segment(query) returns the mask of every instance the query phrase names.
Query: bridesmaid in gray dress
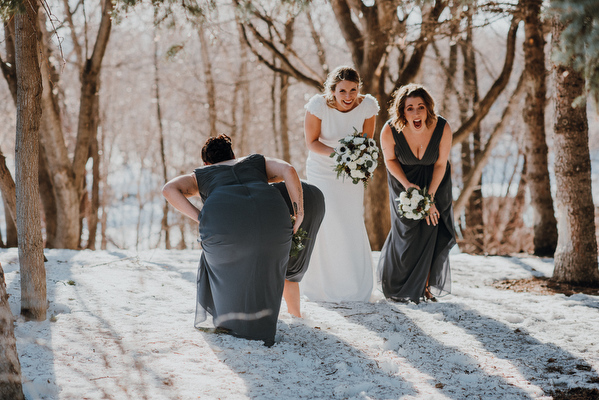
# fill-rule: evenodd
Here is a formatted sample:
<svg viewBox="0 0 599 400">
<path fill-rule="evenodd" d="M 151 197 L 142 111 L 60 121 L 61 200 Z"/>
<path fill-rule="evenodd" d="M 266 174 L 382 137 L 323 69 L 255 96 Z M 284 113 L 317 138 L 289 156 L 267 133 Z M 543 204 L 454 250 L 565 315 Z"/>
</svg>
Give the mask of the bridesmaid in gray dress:
<svg viewBox="0 0 599 400">
<path fill-rule="evenodd" d="M 435 295 L 450 292 L 450 280 L 449 251 L 456 244 L 453 217 L 451 172 L 449 159 L 452 137 L 451 129 L 444 118 L 434 115 L 434 100 L 425 88 L 419 85 L 411 84 L 400 88 L 394 95 L 394 101 L 390 109 L 391 120 L 386 123 L 381 133 L 381 143 L 388 174 L 391 215 L 391 229 L 382 249 L 378 269 L 384 295 L 391 300 L 419 302 L 422 298 L 436 302 Z M 426 188 L 436 203 L 431 207 L 429 216 L 422 220 L 412 220 L 398 216 L 396 199 L 409 187 Z"/>
<path fill-rule="evenodd" d="M 286 274 L 285 285 L 283 295 L 287 305 L 289 313 L 301 318 L 300 305 L 300 291 L 299 284 L 307 270 L 316 240 L 317 234 L 325 214 L 325 204 L 323 192 L 314 185 L 301 181 L 302 187 L 305 214 L 303 222 L 300 227 L 307 232 L 307 238 L 304 243 L 305 247 L 295 256 L 289 258 Z M 286 186 L 282 183 L 276 183 L 272 185 L 278 189 L 285 200 L 291 213 L 293 212 L 291 200 L 287 191 Z"/>
<path fill-rule="evenodd" d="M 202 157 L 206 165 L 195 170 L 192 174 L 182 175 L 168 182 L 163 189 L 163 195 L 178 210 L 198 222 L 203 249 L 198 270 L 195 327 L 207 319 L 207 313 L 212 315 L 215 327 L 237 337 L 264 341 L 265 345 L 271 346 L 274 341 L 292 235 L 303 222 L 303 200 L 301 183 L 294 168 L 286 162 L 256 154 L 237 160 L 232 150 L 230 138 L 224 135 L 208 139 L 202 150 Z M 284 180 L 295 211 L 296 220 L 293 226 L 288 208 L 279 191 L 267 183 Z M 200 212 L 187 198 L 200 196 L 204 205 Z"/>
</svg>

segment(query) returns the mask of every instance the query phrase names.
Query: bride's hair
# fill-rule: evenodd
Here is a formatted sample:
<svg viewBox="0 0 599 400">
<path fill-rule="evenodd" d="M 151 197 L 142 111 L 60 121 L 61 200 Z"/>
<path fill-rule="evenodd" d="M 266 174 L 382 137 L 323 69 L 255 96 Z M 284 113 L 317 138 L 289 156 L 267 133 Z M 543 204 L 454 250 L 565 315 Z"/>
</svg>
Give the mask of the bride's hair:
<svg viewBox="0 0 599 400">
<path fill-rule="evenodd" d="M 405 107 L 406 99 L 409 98 L 420 97 L 423 101 L 427 110 L 427 117 L 425 123 L 427 127 L 431 126 L 437 121 L 437 117 L 435 113 L 435 103 L 433 98 L 424 86 L 416 84 L 408 84 L 397 89 L 393 95 L 393 102 L 389 110 L 392 125 L 399 130 L 401 130 L 408 124 L 405 115 Z"/>
<path fill-rule="evenodd" d="M 205 164 L 214 164 L 223 161 L 234 159 L 235 155 L 232 149 L 231 138 L 223 133 L 217 136 L 208 138 L 203 147 L 201 153 L 202 159 Z"/>
<path fill-rule="evenodd" d="M 347 66 L 339 66 L 329 73 L 326 80 L 324 84 L 324 95 L 326 102 L 329 107 L 335 107 L 335 99 L 334 94 L 337 84 L 342 81 L 348 81 L 352 82 L 357 83 L 358 89 L 361 88 L 362 84 L 359 74 L 354 68 Z"/>
</svg>

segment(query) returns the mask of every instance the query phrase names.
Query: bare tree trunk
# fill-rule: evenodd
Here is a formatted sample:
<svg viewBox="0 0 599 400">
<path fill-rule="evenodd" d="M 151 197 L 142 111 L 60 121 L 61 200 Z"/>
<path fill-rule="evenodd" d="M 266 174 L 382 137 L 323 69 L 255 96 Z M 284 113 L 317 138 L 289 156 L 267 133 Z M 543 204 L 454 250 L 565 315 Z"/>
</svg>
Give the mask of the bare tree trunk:
<svg viewBox="0 0 599 400">
<path fill-rule="evenodd" d="M 45 247 L 54 248 L 55 246 L 57 230 L 57 211 L 54 190 L 47 166 L 46 158 L 44 155 L 44 149 L 40 143 L 39 156 L 39 164 L 38 179 L 40 190 L 41 203 L 43 207 L 46 234 Z"/>
<path fill-rule="evenodd" d="M 45 12 L 40 12 L 39 16 L 40 38 L 39 42 L 41 50 L 42 60 L 40 64 L 43 84 L 42 103 L 43 110 L 40 137 L 41 145 L 44 149 L 44 158 L 47 163 L 47 167 L 54 189 L 56 208 L 56 221 L 57 227 L 56 234 L 53 240 L 47 243 L 49 247 L 76 249 L 79 243 L 79 195 L 73 184 L 73 173 L 68 156 L 68 151 L 66 146 L 60 113 L 60 107 L 56 93 L 58 77 L 50 61 L 52 54 L 50 47 L 51 40 L 46 28 Z"/>
<path fill-rule="evenodd" d="M 8 296 L 5 283 L 4 272 L 0 263 L 0 399 L 11 400 L 24 400 L 24 395 L 22 390 L 21 377 L 21 369 L 16 344 L 16 339 L 14 333 L 14 319 L 8 301 Z"/>
<path fill-rule="evenodd" d="M 476 183 L 468 200 L 468 206 L 465 210 L 463 233 L 465 241 L 470 248 L 464 251 L 476 254 L 481 254 L 485 252 L 485 242 L 483 214 L 482 175 Z M 473 45 L 472 18 L 473 10 L 469 9 L 467 17 L 466 38 L 462 43 L 462 50 L 464 61 L 464 88 L 463 92 L 465 101 L 460 102 L 462 124 L 468 120 L 468 111 L 477 107 L 479 102 L 478 86 L 475 55 Z M 481 142 L 480 123 L 477 123 L 472 130 L 471 140 L 462 142 L 462 168 L 463 176 L 468 176 L 476 159 L 481 155 Z"/>
<path fill-rule="evenodd" d="M 92 250 L 96 250 L 96 240 L 98 221 L 98 216 L 100 201 L 100 192 L 99 187 L 101 178 L 100 173 L 100 157 L 97 136 L 93 135 L 90 147 L 90 154 L 93 163 L 92 170 L 92 184 L 91 199 L 88 216 L 87 217 L 89 237 L 85 248 Z M 99 116 L 99 112 L 97 112 L 96 116 Z"/>
<path fill-rule="evenodd" d="M 12 220 L 14 224 L 16 221 L 16 192 L 15 183 L 8 168 L 6 164 L 6 159 L 4 155 L 0 152 L 0 189 L 4 198 L 5 206 L 8 210 L 8 213 L 6 213 L 5 217 L 7 221 Z"/>
<path fill-rule="evenodd" d="M 557 281 L 591 285 L 599 284 L 598 256 L 591 183 L 591 167 L 588 143 L 588 125 L 585 95 L 585 80 L 581 73 L 573 69 L 571 65 L 554 65 L 553 72 L 556 88 L 554 133 L 555 155 L 555 172 L 557 191 L 556 200 L 558 220 L 558 241 L 555 253 L 555 266 L 553 276 Z M 553 18 L 552 29 L 552 47 L 557 49 L 564 26 L 558 16 Z"/>
<path fill-rule="evenodd" d="M 557 225 L 551 192 L 547 155 L 548 151 L 545 131 L 546 77 L 543 28 L 540 18 L 542 0 L 523 0 L 525 38 L 523 46 L 526 99 L 524 103 L 523 116 L 529 132 L 525 137 L 525 152 L 527 159 L 527 179 L 533 211 L 534 245 L 534 254 L 540 256 L 553 256 L 557 243 Z"/>
<path fill-rule="evenodd" d="M 290 84 L 290 77 L 285 74 L 281 74 L 280 79 L 279 117 L 279 125 L 280 139 L 281 155 L 282 159 L 288 162 L 291 162 L 289 135 L 288 110 L 288 91 Z M 295 19 L 291 18 L 285 23 L 285 40 L 286 48 L 290 47 L 292 44 L 294 36 L 294 25 Z"/>
<path fill-rule="evenodd" d="M 156 114 L 158 125 L 162 174 L 163 182 L 167 183 L 167 169 L 164 132 L 161 113 L 159 68 L 158 51 L 158 36 L 156 32 L 156 26 L 154 26 L 154 83 L 156 106 Z M 208 95 L 210 108 L 209 113 L 211 134 L 213 135 L 213 128 L 216 132 L 216 110 L 214 102 L 214 85 L 212 80 L 211 67 L 208 67 L 212 87 L 207 83 L 208 92 L 213 91 Z M 161 231 L 164 235 L 166 249 L 171 249 L 170 236 L 170 230 L 168 222 L 168 213 L 169 209 L 167 200 L 163 200 L 163 214 L 161 222 Z M 204 53 L 209 53 L 204 49 L 206 45 L 204 37 L 203 27 L 200 27 L 199 33 L 202 49 L 202 59 L 204 59 Z M 209 60 L 203 62 L 210 64 Z M 212 97 L 212 105 L 210 102 L 211 95 Z"/>
<path fill-rule="evenodd" d="M 198 31 L 201 49 L 201 56 L 204 73 L 206 89 L 206 97 L 208 105 L 210 136 L 217 136 L 218 133 L 216 125 L 217 121 L 216 94 L 215 85 L 212 70 L 212 66 L 210 58 L 210 53 L 208 49 L 209 45 L 204 32 L 204 24 L 200 24 Z"/>
<path fill-rule="evenodd" d="M 43 260 L 43 244 L 40 224 L 38 173 L 39 149 L 39 132 L 42 112 L 41 103 L 42 86 L 38 55 L 37 25 L 38 1 L 23 3 L 27 12 L 15 15 L 17 83 L 17 120 L 16 143 L 16 182 L 17 220 L 21 282 L 21 314 L 26 318 L 37 320 L 44 320 L 46 316 L 47 301 L 46 296 L 46 278 Z"/>
<path fill-rule="evenodd" d="M 6 52 L 6 60 L 0 59 L 0 68 L 7 82 L 13 100 L 16 105 L 17 95 L 17 85 L 16 74 L 14 32 L 14 18 L 4 22 L 4 30 L 5 34 L 4 37 Z"/>
</svg>

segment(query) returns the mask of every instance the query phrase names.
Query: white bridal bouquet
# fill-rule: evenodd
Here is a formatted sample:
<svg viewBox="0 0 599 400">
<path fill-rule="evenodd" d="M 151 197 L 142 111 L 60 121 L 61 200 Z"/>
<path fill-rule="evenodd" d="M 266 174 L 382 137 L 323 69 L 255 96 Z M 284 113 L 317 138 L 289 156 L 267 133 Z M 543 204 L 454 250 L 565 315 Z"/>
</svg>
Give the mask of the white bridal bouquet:
<svg viewBox="0 0 599 400">
<path fill-rule="evenodd" d="M 342 175 L 346 176 L 351 179 L 354 184 L 361 182 L 366 186 L 378 164 L 379 149 L 376 144 L 375 140 L 368 138 L 366 134 L 358 132 L 354 127 L 354 134 L 345 137 L 339 140 L 340 146 L 336 147 L 334 152 L 329 156 L 335 159 L 336 163 L 334 170 L 337 174 L 337 178 Z"/>
<path fill-rule="evenodd" d="M 430 212 L 430 208 L 433 203 L 432 197 L 428 193 L 426 188 L 420 190 L 414 187 L 410 187 L 405 191 L 401 192 L 398 198 L 394 199 L 398 202 L 398 212 L 400 216 L 410 219 L 417 220 L 426 218 Z"/>
</svg>

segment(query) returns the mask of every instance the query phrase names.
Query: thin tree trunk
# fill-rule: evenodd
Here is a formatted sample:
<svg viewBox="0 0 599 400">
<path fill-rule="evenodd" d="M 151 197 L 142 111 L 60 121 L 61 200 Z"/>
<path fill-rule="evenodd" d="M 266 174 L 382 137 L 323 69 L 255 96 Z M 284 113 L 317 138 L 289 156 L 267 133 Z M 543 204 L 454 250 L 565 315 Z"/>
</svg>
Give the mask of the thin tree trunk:
<svg viewBox="0 0 599 400">
<path fill-rule="evenodd" d="M 46 296 L 46 278 L 43 260 L 43 243 L 40 225 L 38 174 L 39 148 L 39 132 L 42 113 L 41 103 L 42 85 L 38 56 L 37 25 L 38 1 L 24 2 L 26 13 L 15 15 L 17 84 L 16 172 L 17 220 L 21 282 L 21 314 L 27 319 L 44 320 L 46 316 L 47 301 Z"/>
<path fill-rule="evenodd" d="M 89 234 L 86 248 L 92 250 L 96 250 L 96 241 L 98 221 L 98 216 L 100 201 L 100 193 L 99 186 L 101 178 L 100 173 L 100 157 L 97 137 L 93 135 L 90 150 L 90 154 L 93 162 L 92 171 L 92 178 L 91 199 L 88 216 L 88 232 Z M 99 111 L 96 115 L 99 116 Z"/>
<path fill-rule="evenodd" d="M 528 133 L 525 137 L 525 152 L 527 159 L 527 180 L 531 198 L 530 201 L 533 209 L 534 249 L 534 254 L 540 256 L 553 256 L 557 243 L 557 225 L 551 192 L 548 164 L 548 147 L 546 142 L 545 125 L 546 85 L 546 77 L 543 28 L 540 18 L 542 0 L 523 0 L 525 38 L 523 47 L 524 53 L 524 69 L 526 97 L 523 112 L 524 121 L 528 128 Z"/>
<path fill-rule="evenodd" d="M 156 30 L 156 26 L 154 26 L 154 54 L 153 58 L 154 64 L 154 83 L 156 107 L 156 113 L 158 128 L 162 174 L 163 182 L 167 183 L 167 169 L 164 132 L 162 120 L 161 109 L 159 69 L 158 50 L 158 36 Z M 161 231 L 164 235 L 166 249 L 171 249 L 170 236 L 170 230 L 168 222 L 168 214 L 169 210 L 168 203 L 165 199 L 163 202 L 163 214 L 161 222 Z M 216 132 L 216 111 L 215 104 L 211 104 L 209 112 L 211 135 L 213 135 L 213 128 Z M 199 32 L 202 49 L 202 59 L 204 59 L 204 53 L 209 53 L 204 49 L 205 43 L 203 29 L 201 26 Z M 212 86 L 208 91 L 212 90 L 212 100 L 214 103 L 214 86 L 211 72 L 209 72 L 211 78 Z M 204 62 L 210 64 L 209 60 Z M 211 66 L 207 69 L 211 71 Z M 206 87 L 209 87 L 208 82 Z M 212 114 L 214 111 L 214 117 Z"/>
<path fill-rule="evenodd" d="M 554 127 L 555 173 L 557 192 L 556 201 L 558 220 L 558 241 L 554 257 L 555 265 L 553 276 L 557 281 L 591 285 L 599 284 L 598 255 L 591 182 L 591 166 L 588 143 L 588 125 L 585 95 L 585 78 L 570 65 L 554 65 L 553 72 L 555 84 L 555 116 Z M 553 18 L 552 31 L 552 48 L 558 48 L 560 36 L 564 28 L 558 17 Z"/>
<path fill-rule="evenodd" d="M 14 319 L 8 301 L 8 296 L 5 283 L 4 272 L 0 263 L 0 399 L 13 400 L 24 400 L 24 395 L 22 390 L 21 377 L 21 369 L 16 344 L 16 339 L 14 333 Z"/>
<path fill-rule="evenodd" d="M 42 11 L 39 16 L 40 37 L 39 44 L 41 49 L 42 61 L 40 65 L 43 85 L 42 102 L 43 110 L 40 137 L 40 142 L 44 150 L 44 156 L 47 163 L 47 167 L 54 189 L 56 208 L 56 220 L 57 228 L 56 235 L 53 241 L 48 243 L 49 247 L 76 249 L 79 243 L 79 196 L 73 182 L 74 175 L 70 163 L 61 120 L 59 103 L 55 91 L 58 80 L 50 60 L 52 56 L 50 36 L 46 29 L 46 20 Z"/>
<path fill-rule="evenodd" d="M 206 97 L 208 105 L 210 136 L 217 136 L 218 133 L 216 125 L 217 121 L 216 94 L 214 79 L 212 71 L 212 66 L 210 58 L 210 53 L 208 49 L 209 44 L 204 31 L 204 25 L 200 23 L 200 27 L 198 30 L 198 34 L 200 42 L 201 52 L 201 56 L 204 73 L 206 89 Z"/>
<path fill-rule="evenodd" d="M 288 91 L 290 84 L 290 77 L 285 74 L 281 74 L 280 79 L 279 117 L 279 125 L 280 139 L 281 155 L 282 159 L 291 163 L 289 136 L 288 111 Z M 295 18 L 290 18 L 285 25 L 285 43 L 289 48 L 292 44 L 294 36 L 294 24 Z"/>
<path fill-rule="evenodd" d="M 461 102 L 461 118 L 463 124 L 468 120 L 468 112 L 478 106 L 479 100 L 475 53 L 473 47 L 472 14 L 474 10 L 470 9 L 467 17 L 466 38 L 462 45 L 462 49 L 464 61 L 464 87 L 463 94 L 466 101 Z M 465 226 L 463 232 L 466 243 L 470 244 L 470 249 L 465 251 L 477 254 L 481 254 L 485 251 L 483 211 L 482 180 L 481 176 L 475 186 L 468 200 L 468 206 L 465 210 Z M 462 168 L 463 176 L 468 176 L 473 166 L 474 161 L 478 158 L 481 152 L 481 142 L 480 123 L 477 123 L 472 130 L 471 140 L 462 142 Z"/>
<path fill-rule="evenodd" d="M 38 179 L 40 190 L 41 203 L 43 207 L 45 226 L 46 238 L 45 243 L 47 248 L 55 248 L 57 231 L 57 211 L 54 190 L 47 166 L 46 158 L 44 154 L 45 151 L 40 142 L 39 157 L 39 164 Z"/>
</svg>

